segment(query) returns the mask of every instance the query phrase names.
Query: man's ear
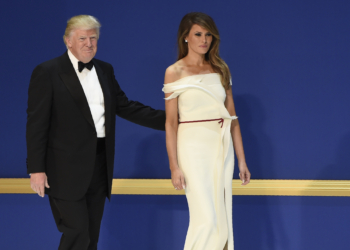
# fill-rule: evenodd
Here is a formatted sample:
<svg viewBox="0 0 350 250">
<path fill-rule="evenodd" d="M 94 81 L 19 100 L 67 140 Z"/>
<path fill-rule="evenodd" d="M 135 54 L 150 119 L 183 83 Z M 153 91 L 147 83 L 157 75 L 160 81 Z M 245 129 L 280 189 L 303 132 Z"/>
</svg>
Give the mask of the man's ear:
<svg viewBox="0 0 350 250">
<path fill-rule="evenodd" d="M 65 40 L 68 47 L 72 47 L 72 45 L 71 41 L 69 37 L 65 37 Z"/>
</svg>

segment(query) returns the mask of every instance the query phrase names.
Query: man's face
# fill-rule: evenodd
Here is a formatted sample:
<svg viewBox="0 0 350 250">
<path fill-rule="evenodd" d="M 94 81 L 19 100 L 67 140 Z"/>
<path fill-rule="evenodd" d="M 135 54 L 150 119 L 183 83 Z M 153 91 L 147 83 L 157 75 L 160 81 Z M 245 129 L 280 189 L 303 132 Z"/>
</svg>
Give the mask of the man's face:
<svg viewBox="0 0 350 250">
<path fill-rule="evenodd" d="M 96 30 L 96 29 L 83 30 L 77 29 L 76 28 L 67 39 L 66 37 L 66 42 L 68 47 L 75 57 L 80 61 L 84 63 L 88 63 L 95 55 L 97 51 L 97 46 L 98 36 Z"/>
</svg>

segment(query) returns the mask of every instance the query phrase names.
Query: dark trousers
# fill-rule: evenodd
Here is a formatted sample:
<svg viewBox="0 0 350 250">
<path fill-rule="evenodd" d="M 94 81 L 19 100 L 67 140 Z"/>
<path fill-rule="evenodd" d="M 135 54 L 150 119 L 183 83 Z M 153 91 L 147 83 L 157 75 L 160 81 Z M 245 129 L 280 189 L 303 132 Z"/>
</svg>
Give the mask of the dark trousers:
<svg viewBox="0 0 350 250">
<path fill-rule="evenodd" d="M 105 202 L 107 195 L 107 175 L 106 156 L 104 148 L 104 144 L 100 143 L 96 154 L 96 159 L 93 177 L 86 193 L 83 198 L 77 201 L 69 201 L 57 199 L 49 196 L 50 205 L 58 230 L 63 233 L 58 250 L 96 250 L 98 241 L 100 228 Z"/>
</svg>

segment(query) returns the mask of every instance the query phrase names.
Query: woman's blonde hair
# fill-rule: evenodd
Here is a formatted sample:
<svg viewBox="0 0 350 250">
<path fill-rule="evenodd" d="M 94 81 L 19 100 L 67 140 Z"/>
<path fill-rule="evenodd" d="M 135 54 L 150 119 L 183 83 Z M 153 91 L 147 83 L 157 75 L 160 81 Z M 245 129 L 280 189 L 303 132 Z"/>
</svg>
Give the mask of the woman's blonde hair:
<svg viewBox="0 0 350 250">
<path fill-rule="evenodd" d="M 212 18 L 208 15 L 204 13 L 198 12 L 192 12 L 185 15 L 182 19 L 179 27 L 177 39 L 178 47 L 178 56 L 177 60 L 184 58 L 188 53 L 188 45 L 185 41 L 185 38 L 189 33 L 193 25 L 196 24 L 207 30 L 212 34 L 213 39 L 210 47 L 208 51 L 205 55 L 205 60 L 210 63 L 215 72 L 219 73 L 221 76 L 221 82 L 225 89 L 228 89 L 230 85 L 231 74 L 227 65 L 224 61 L 219 55 L 219 47 L 220 39 L 219 32 Z"/>
<path fill-rule="evenodd" d="M 67 24 L 66 29 L 63 38 L 65 44 L 67 45 L 66 42 L 66 38 L 68 38 L 75 29 L 89 30 L 90 29 L 96 29 L 97 35 L 97 40 L 99 37 L 99 32 L 101 25 L 99 21 L 95 17 L 88 15 L 80 15 L 70 18 L 67 22 Z"/>
</svg>

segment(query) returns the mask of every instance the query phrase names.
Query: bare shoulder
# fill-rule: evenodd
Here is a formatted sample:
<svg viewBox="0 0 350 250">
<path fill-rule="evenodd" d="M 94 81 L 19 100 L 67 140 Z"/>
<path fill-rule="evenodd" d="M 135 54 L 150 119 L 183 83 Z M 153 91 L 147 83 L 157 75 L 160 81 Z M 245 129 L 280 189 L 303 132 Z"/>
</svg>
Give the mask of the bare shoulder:
<svg viewBox="0 0 350 250">
<path fill-rule="evenodd" d="M 182 68 L 179 64 L 178 62 L 177 62 L 172 65 L 171 65 L 166 69 L 165 74 L 164 84 L 171 83 L 176 81 L 180 79 L 181 78 Z"/>
</svg>

